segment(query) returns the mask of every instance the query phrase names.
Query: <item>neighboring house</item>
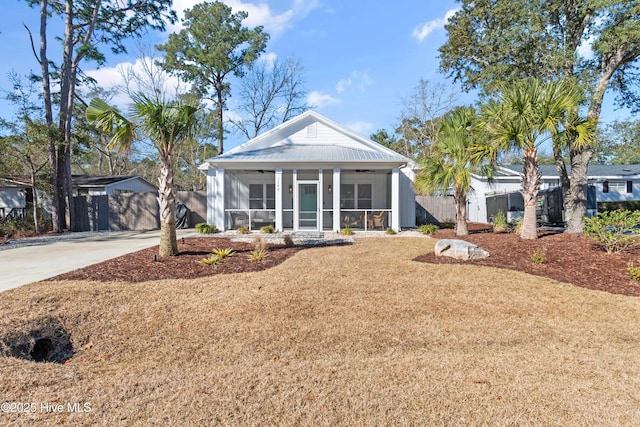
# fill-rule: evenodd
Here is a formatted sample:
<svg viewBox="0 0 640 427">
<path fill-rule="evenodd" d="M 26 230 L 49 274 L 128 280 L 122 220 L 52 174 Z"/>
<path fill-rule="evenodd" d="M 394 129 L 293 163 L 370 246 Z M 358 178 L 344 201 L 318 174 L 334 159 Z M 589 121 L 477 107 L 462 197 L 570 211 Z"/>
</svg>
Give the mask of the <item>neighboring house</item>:
<svg viewBox="0 0 640 427">
<path fill-rule="evenodd" d="M 158 188 L 140 176 L 105 176 L 83 175 L 72 175 L 72 188 L 74 196 L 95 195 L 109 195 L 127 193 L 157 192 Z"/>
<path fill-rule="evenodd" d="M 9 179 L 0 179 L 0 218 L 4 218 L 8 216 L 16 216 L 24 219 L 27 201 L 27 191 L 31 188 L 30 184 L 25 183 Z"/>
<path fill-rule="evenodd" d="M 596 202 L 620 202 L 636 200 L 640 200 L 640 165 L 590 165 L 588 171 L 588 184 L 595 189 Z M 471 189 L 468 195 L 468 220 L 475 222 L 489 222 L 487 215 L 487 198 L 494 195 L 520 191 L 523 165 L 509 165 L 498 168 L 491 183 L 486 176 L 472 174 Z M 555 165 L 539 165 L 542 176 L 541 190 L 560 187 L 559 176 Z"/>
<path fill-rule="evenodd" d="M 339 230 L 346 227 L 364 230 L 409 227 L 415 227 L 415 196 L 412 185 L 413 175 L 411 160 L 375 142 L 361 136 L 312 111 L 308 111 L 224 154 L 205 160 L 199 168 L 207 173 L 207 221 L 222 230 L 244 227 L 255 229 L 266 224 L 272 224 L 276 230 L 308 231 Z"/>
</svg>

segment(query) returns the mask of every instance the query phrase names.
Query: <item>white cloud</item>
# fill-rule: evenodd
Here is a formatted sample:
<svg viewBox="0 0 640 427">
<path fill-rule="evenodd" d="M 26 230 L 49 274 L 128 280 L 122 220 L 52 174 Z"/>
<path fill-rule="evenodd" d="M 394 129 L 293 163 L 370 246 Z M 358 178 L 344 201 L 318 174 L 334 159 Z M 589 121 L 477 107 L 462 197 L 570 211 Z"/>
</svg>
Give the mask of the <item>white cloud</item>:
<svg viewBox="0 0 640 427">
<path fill-rule="evenodd" d="M 277 59 L 277 54 L 274 52 L 268 52 L 268 53 L 261 55 L 258 59 L 258 61 L 260 61 L 264 63 L 267 69 L 271 70 L 273 67 Z"/>
<path fill-rule="evenodd" d="M 356 70 L 351 73 L 349 77 L 344 78 L 338 81 L 336 85 L 336 91 L 340 93 L 344 92 L 348 88 L 353 86 L 362 92 L 365 92 L 367 87 L 374 83 L 374 81 L 367 73 L 358 71 Z"/>
<path fill-rule="evenodd" d="M 294 21 L 302 19 L 314 10 L 321 6 L 320 0 L 294 0 L 290 8 L 281 13 L 274 12 L 265 1 L 253 2 L 244 2 L 241 0 L 223 0 L 224 3 L 232 8 L 232 14 L 241 11 L 246 11 L 249 17 L 242 23 L 250 28 L 257 26 L 263 26 L 265 30 L 272 38 L 277 37 L 293 26 Z M 183 28 L 181 23 L 185 9 L 191 9 L 195 5 L 202 2 L 202 0 L 175 0 L 173 8 L 178 12 L 179 22 L 168 27 L 170 32 L 176 32 Z"/>
<path fill-rule="evenodd" d="M 342 102 L 340 99 L 335 98 L 328 94 L 323 93 L 319 91 L 311 91 L 307 96 L 307 104 L 314 107 L 321 108 L 331 105 L 338 104 Z"/>
<path fill-rule="evenodd" d="M 372 131 L 374 126 L 372 123 L 364 121 L 354 121 L 356 122 L 351 122 L 346 124 L 345 127 L 359 134 L 363 135 L 368 134 Z"/>
<path fill-rule="evenodd" d="M 88 70 L 84 73 L 97 81 L 99 86 L 107 90 L 115 88 L 120 89 L 110 102 L 120 108 L 124 108 L 130 104 L 131 100 L 127 94 L 125 88 L 127 81 L 124 76 L 130 71 L 140 76 L 142 81 L 150 81 L 146 76 L 148 75 L 144 70 L 151 70 L 156 77 L 156 81 L 162 81 L 162 87 L 161 91 L 169 98 L 180 91 L 186 90 L 185 84 L 180 82 L 177 77 L 168 75 L 159 69 L 154 63 L 157 58 L 152 58 L 147 57 L 138 59 L 134 62 L 122 62 L 113 67 L 108 67 L 92 70 Z M 145 92 L 149 89 L 143 87 L 134 79 L 129 79 L 128 85 L 131 92 L 136 92 L 141 91 Z"/>
<path fill-rule="evenodd" d="M 444 28 L 444 27 L 453 15 L 461 9 L 456 8 L 450 10 L 446 12 L 443 18 L 438 18 L 420 25 L 413 30 L 412 36 L 421 42 L 431 33 L 436 30 Z"/>
<path fill-rule="evenodd" d="M 336 90 L 338 93 L 342 93 L 347 87 L 351 86 L 352 82 L 353 81 L 349 78 L 345 78 L 338 81 L 336 85 Z"/>
</svg>

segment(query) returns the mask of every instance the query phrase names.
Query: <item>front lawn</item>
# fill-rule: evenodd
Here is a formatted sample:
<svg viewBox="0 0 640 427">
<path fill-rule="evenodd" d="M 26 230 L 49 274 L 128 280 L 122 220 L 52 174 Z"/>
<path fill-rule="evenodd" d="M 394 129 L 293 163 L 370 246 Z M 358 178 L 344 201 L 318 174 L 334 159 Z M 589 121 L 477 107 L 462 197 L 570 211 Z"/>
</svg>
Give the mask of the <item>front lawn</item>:
<svg viewBox="0 0 640 427">
<path fill-rule="evenodd" d="M 355 245 L 311 248 L 300 251 L 282 263 L 266 271 L 136 283 L 71 281 L 37 283 L 2 293 L 0 301 L 0 340 L 43 329 L 45 323 L 71 340 L 75 355 L 63 363 L 42 363 L 0 356 L 0 402 L 35 402 L 38 410 L 26 413 L 0 412 L 0 424 L 27 425 L 57 424 L 70 425 L 618 425 L 640 425 L 640 304 L 638 298 L 594 291 L 515 271 L 468 265 L 433 265 L 412 260 L 433 249 L 435 240 L 424 238 L 359 238 Z M 89 404 L 90 412 L 70 413 L 67 403 Z M 46 412 L 43 402 L 65 405 L 61 413 Z"/>
</svg>

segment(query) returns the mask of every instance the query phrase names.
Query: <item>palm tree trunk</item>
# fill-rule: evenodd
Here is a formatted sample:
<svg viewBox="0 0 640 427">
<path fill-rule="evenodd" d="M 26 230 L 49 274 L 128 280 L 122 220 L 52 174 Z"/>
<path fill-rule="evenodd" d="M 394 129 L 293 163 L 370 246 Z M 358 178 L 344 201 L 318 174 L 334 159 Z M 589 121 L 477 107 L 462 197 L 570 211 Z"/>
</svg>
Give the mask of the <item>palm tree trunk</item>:
<svg viewBox="0 0 640 427">
<path fill-rule="evenodd" d="M 172 161 L 172 156 L 170 153 L 165 155 L 161 155 L 161 175 L 159 179 L 159 195 L 157 200 L 159 204 L 161 233 L 160 236 L 159 257 L 174 256 L 178 254 L 175 217 L 175 199 L 176 201 L 174 182 L 174 175 Z"/>
<path fill-rule="evenodd" d="M 456 188 L 454 192 L 454 201 L 456 208 L 456 223 L 454 232 L 455 236 L 465 236 L 469 234 L 468 227 L 466 219 L 466 192 L 461 189 Z"/>
<path fill-rule="evenodd" d="M 524 215 L 521 233 L 521 238 L 526 239 L 537 239 L 537 223 L 536 206 L 538 193 L 540 186 L 540 173 L 537 161 L 537 150 L 534 148 L 525 149 L 524 158 L 524 165 L 522 185 L 523 189 L 524 209 Z"/>
</svg>

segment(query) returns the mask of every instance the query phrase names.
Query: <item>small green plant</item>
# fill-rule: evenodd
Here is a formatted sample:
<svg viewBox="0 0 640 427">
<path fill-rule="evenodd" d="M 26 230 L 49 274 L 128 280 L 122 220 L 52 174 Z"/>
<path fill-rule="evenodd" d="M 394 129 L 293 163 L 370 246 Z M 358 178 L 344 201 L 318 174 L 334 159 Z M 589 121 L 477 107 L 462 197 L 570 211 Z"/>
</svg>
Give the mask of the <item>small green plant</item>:
<svg viewBox="0 0 640 427">
<path fill-rule="evenodd" d="M 266 249 L 259 249 L 261 250 L 256 250 L 252 251 L 248 254 L 247 259 L 252 262 L 260 262 L 264 261 L 268 258 L 269 254 L 268 250 Z"/>
<path fill-rule="evenodd" d="M 340 230 L 340 234 L 349 236 L 354 234 L 354 232 L 351 228 L 347 227 L 344 228 Z"/>
<path fill-rule="evenodd" d="M 420 232 L 427 235 L 434 235 L 439 229 L 438 225 L 432 224 L 427 224 L 419 226 L 419 230 Z"/>
<path fill-rule="evenodd" d="M 275 232 L 275 229 L 273 225 L 269 224 L 261 227 L 260 230 L 262 233 L 271 234 Z"/>
<path fill-rule="evenodd" d="M 217 256 L 213 254 L 210 255 L 210 256 L 199 261 L 200 263 L 204 265 L 215 266 L 222 264 L 223 260 L 221 259 Z"/>
<path fill-rule="evenodd" d="M 396 231 L 391 228 L 387 228 L 385 232 L 389 235 L 393 235 L 397 234 Z"/>
<path fill-rule="evenodd" d="M 235 256 L 236 253 L 230 248 L 220 249 L 222 248 L 214 248 L 211 254 L 217 257 L 221 260 L 225 259 L 226 258 Z"/>
<path fill-rule="evenodd" d="M 195 228 L 198 233 L 205 234 L 217 233 L 218 231 L 217 227 L 213 224 L 201 223 L 195 224 Z"/>
<path fill-rule="evenodd" d="M 242 226 L 242 227 L 237 228 L 236 232 L 239 234 L 249 234 L 250 232 L 249 228 L 247 227 Z"/>
<path fill-rule="evenodd" d="M 495 216 L 493 224 L 493 232 L 496 233 L 504 233 L 508 231 L 509 229 L 509 225 L 508 225 L 505 213 L 502 211 L 498 211 Z"/>
<path fill-rule="evenodd" d="M 634 241 L 633 234 L 638 233 L 640 226 L 640 211 L 616 210 L 605 212 L 600 212 L 594 217 L 584 219 L 584 233 L 598 242 L 602 247 L 609 254 L 626 250 L 634 245 Z"/>
<path fill-rule="evenodd" d="M 547 261 L 547 254 L 545 249 L 539 249 L 541 250 L 537 250 L 532 254 L 531 258 L 534 263 L 541 264 L 545 264 Z"/>
<path fill-rule="evenodd" d="M 637 282 L 640 282 L 640 266 L 634 266 L 634 262 L 631 262 L 627 264 L 627 270 L 631 278 L 632 279 Z"/>
</svg>

